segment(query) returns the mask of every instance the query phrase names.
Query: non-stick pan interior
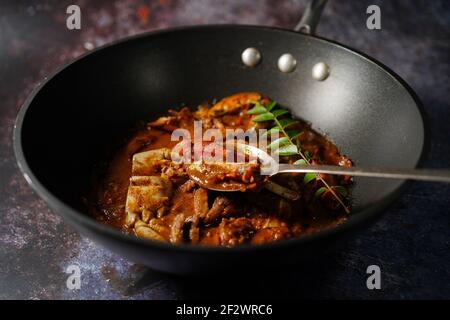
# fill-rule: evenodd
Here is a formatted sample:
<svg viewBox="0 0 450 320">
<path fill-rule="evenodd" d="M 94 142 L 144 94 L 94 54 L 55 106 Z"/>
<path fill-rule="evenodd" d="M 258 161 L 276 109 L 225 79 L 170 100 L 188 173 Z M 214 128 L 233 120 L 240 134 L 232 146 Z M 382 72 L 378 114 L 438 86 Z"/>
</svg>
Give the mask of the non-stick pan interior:
<svg viewBox="0 0 450 320">
<path fill-rule="evenodd" d="M 166 112 L 167 108 L 183 105 L 194 106 L 203 101 L 211 101 L 239 91 L 258 91 L 269 96 L 290 109 L 297 116 L 312 122 L 314 128 L 327 135 L 336 145 L 358 165 L 386 167 L 414 167 L 419 160 L 424 140 L 423 122 L 414 100 L 406 89 L 393 77 L 376 64 L 342 47 L 320 39 L 285 31 L 262 28 L 225 26 L 219 27 L 193 28 L 138 37 L 95 52 L 67 67 L 49 81 L 32 100 L 24 117 L 21 143 L 25 159 L 34 175 L 48 190 L 71 206 L 87 213 L 83 199 L 88 194 L 93 166 L 104 153 L 105 147 L 129 135 L 131 130 L 141 121 L 150 120 Z M 356 180 L 354 195 L 355 209 L 372 206 L 398 188 L 402 181 Z M 240 58 L 242 51 L 249 47 L 257 47 L 262 55 L 262 63 L 255 68 L 244 67 Z M 296 70 L 290 74 L 280 73 L 276 60 L 284 53 L 290 53 L 299 61 Z M 316 81 L 311 74 L 312 67 L 320 61 L 329 65 L 331 73 L 326 81 Z"/>
</svg>

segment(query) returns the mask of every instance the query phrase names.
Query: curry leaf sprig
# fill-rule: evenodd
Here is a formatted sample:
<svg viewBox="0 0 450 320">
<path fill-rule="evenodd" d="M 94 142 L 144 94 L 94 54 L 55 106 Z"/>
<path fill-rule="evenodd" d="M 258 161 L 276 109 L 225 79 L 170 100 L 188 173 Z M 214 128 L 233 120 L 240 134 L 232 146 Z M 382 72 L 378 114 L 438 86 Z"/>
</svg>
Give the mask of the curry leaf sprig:
<svg viewBox="0 0 450 320">
<path fill-rule="evenodd" d="M 262 122 L 273 121 L 275 125 L 266 132 L 266 136 L 276 133 L 283 135 L 268 145 L 268 147 L 276 152 L 281 156 L 291 156 L 298 155 L 302 158 L 294 162 L 294 165 L 310 165 L 312 158 L 308 151 L 302 151 L 299 138 L 304 133 L 297 130 L 290 130 L 294 124 L 300 123 L 289 116 L 290 111 L 280 108 L 274 108 L 278 105 L 276 101 L 270 101 L 265 107 L 258 101 L 253 103 L 253 108 L 247 111 L 248 114 L 256 116 L 251 120 L 254 122 Z M 306 173 L 303 180 L 305 185 L 315 180 L 319 181 L 324 185 L 315 192 L 315 196 L 320 196 L 328 192 L 334 196 L 334 197 L 348 214 L 350 211 L 339 195 L 343 197 L 347 197 L 347 190 L 341 186 L 330 186 L 318 173 Z"/>
</svg>

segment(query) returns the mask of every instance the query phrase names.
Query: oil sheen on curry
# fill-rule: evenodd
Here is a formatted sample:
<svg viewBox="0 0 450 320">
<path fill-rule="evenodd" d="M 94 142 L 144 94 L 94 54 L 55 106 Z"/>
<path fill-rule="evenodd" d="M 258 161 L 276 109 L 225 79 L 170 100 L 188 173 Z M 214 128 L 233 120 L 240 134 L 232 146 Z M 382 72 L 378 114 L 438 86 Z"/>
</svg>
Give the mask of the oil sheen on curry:
<svg viewBox="0 0 450 320">
<path fill-rule="evenodd" d="M 305 164 L 327 164 L 351 167 L 352 161 L 339 153 L 337 147 L 315 131 L 306 122 L 293 118 L 288 111 L 278 106 L 267 97 L 255 92 L 244 92 L 227 97 L 214 104 L 203 104 L 194 109 L 185 107 L 178 110 L 169 109 L 168 114 L 147 123 L 145 129 L 140 130 L 120 149 L 116 152 L 103 171 L 96 179 L 90 209 L 97 219 L 105 223 L 142 238 L 178 244 L 221 246 L 233 246 L 245 244 L 261 244 L 309 234 L 338 225 L 346 219 L 349 206 L 349 189 L 352 182 L 351 177 L 320 174 L 283 174 L 269 178 L 260 174 L 258 161 L 242 163 L 194 161 L 188 164 L 172 160 L 174 148 L 180 142 L 171 140 L 172 132 L 177 129 L 184 129 L 193 135 L 195 121 L 200 121 L 203 132 L 208 129 L 217 129 L 225 133 L 227 129 L 259 130 L 267 129 L 268 135 L 277 133 L 280 140 L 277 145 L 280 163 Z M 200 153 L 204 151 L 211 141 L 202 141 Z M 239 190 L 235 192 L 226 192 L 227 188 Z"/>
</svg>

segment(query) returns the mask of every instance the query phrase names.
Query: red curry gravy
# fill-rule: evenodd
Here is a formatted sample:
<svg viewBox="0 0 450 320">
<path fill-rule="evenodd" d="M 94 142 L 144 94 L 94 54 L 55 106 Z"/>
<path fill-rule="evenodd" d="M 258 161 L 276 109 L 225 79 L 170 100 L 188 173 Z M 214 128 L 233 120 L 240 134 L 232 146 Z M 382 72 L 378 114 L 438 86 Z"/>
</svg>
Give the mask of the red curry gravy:
<svg viewBox="0 0 450 320">
<path fill-rule="evenodd" d="M 259 188 L 242 192 L 217 192 L 204 189 L 187 175 L 183 167 L 172 164 L 165 150 L 172 149 L 179 141 L 171 141 L 171 132 L 179 127 L 193 132 L 193 120 L 201 120 L 204 128 L 217 128 L 222 130 L 230 128 L 272 127 L 271 121 L 264 123 L 251 121 L 256 116 L 247 113 L 257 102 L 266 107 L 271 100 L 259 94 L 250 92 L 227 97 L 213 105 L 202 105 L 193 111 L 187 108 L 179 110 L 169 110 L 169 114 L 148 123 L 146 128 L 138 132 L 120 149 L 115 154 L 108 164 L 106 170 L 95 183 L 90 209 L 98 220 L 139 237 L 160 241 L 220 246 L 233 246 L 246 243 L 258 244 L 310 234 L 342 223 L 347 215 L 331 193 L 327 192 L 315 195 L 324 183 L 317 179 L 304 184 L 304 174 L 288 174 L 273 178 L 273 183 L 299 195 L 297 199 L 287 199 L 268 188 Z M 298 138 L 303 151 L 310 155 L 312 164 L 325 164 L 345 166 L 352 166 L 351 160 L 339 153 L 337 147 L 310 127 L 306 122 L 300 120 L 289 129 L 304 132 Z M 321 178 L 331 186 L 337 186 L 348 191 L 352 178 L 321 174 Z M 280 157 L 281 162 L 293 163 L 299 156 Z M 145 159 L 136 170 L 133 161 L 140 157 Z M 341 200 L 348 205 L 348 196 L 341 196 Z"/>
</svg>

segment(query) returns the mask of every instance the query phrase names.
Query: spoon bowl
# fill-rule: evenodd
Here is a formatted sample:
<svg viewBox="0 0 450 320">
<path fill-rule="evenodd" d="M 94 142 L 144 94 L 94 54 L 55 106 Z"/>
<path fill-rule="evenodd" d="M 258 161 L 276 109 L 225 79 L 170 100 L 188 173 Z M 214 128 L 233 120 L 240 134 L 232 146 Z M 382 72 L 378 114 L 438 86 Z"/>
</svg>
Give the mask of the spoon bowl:
<svg viewBox="0 0 450 320">
<path fill-rule="evenodd" d="M 265 151 L 254 146 L 241 143 L 236 143 L 237 152 L 241 152 L 256 160 L 259 166 L 259 175 L 267 177 L 264 182 L 268 182 L 274 184 L 268 178 L 283 173 L 318 173 L 340 175 L 369 177 L 376 178 L 399 179 L 439 182 L 450 183 L 450 170 L 432 169 L 408 169 L 388 168 L 366 167 L 346 167 L 330 165 L 304 165 L 282 164 L 279 163 Z M 215 191 L 228 192 L 247 191 L 245 184 L 231 183 L 224 182 L 212 185 L 205 183 L 204 184 L 194 170 L 187 170 L 190 177 L 204 188 Z M 243 166 L 246 164 L 238 164 L 237 165 Z"/>
</svg>

